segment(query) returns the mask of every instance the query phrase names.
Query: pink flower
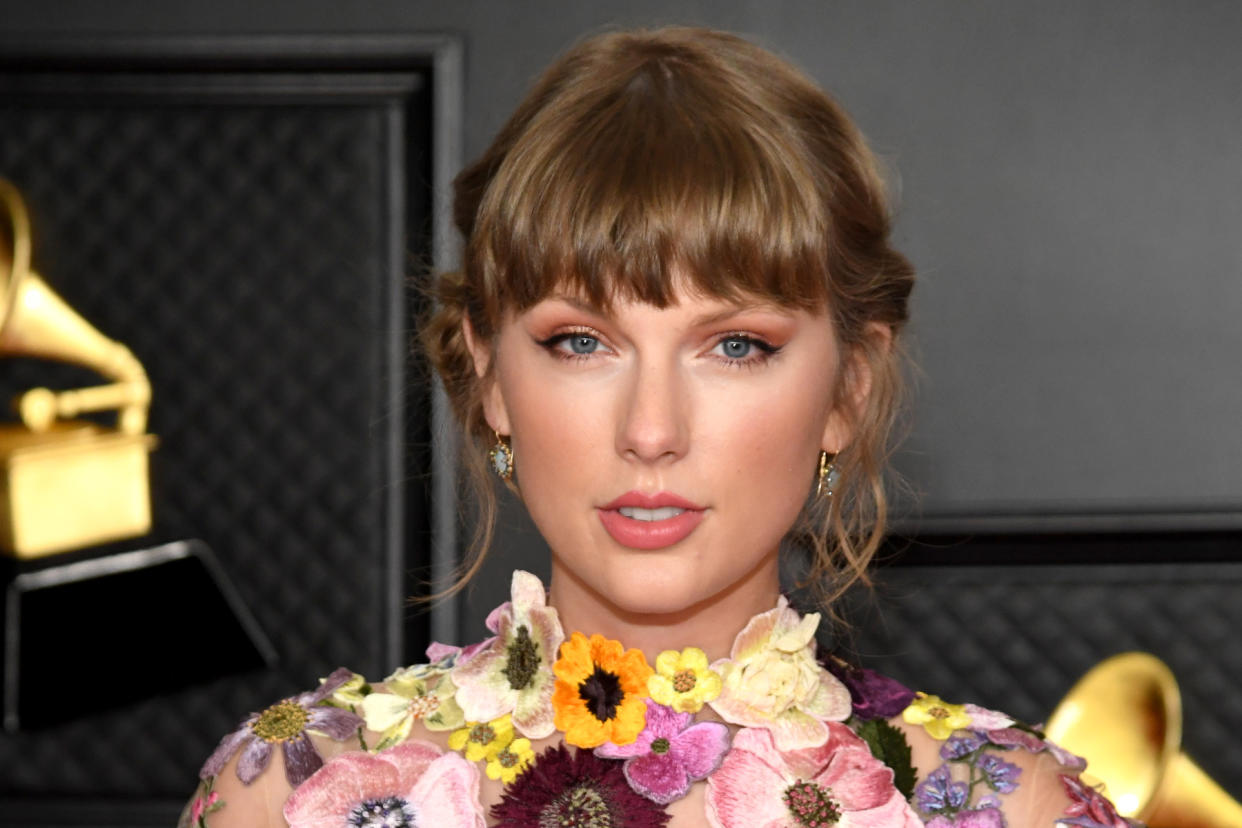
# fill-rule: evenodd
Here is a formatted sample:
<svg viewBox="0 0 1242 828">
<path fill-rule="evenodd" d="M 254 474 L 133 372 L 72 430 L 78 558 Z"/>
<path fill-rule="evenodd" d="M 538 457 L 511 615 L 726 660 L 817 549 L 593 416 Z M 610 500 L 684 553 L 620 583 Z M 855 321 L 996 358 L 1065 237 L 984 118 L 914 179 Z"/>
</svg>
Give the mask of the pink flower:
<svg viewBox="0 0 1242 828">
<path fill-rule="evenodd" d="M 729 658 L 717 661 L 710 666 L 721 675 L 723 686 L 720 695 L 709 704 L 726 721 L 748 727 L 762 727 L 771 730 L 778 746 L 783 750 L 809 748 L 823 743 L 829 732 L 825 722 L 846 720 L 851 714 L 851 697 L 846 687 L 816 661 L 815 633 L 820 619 L 818 614 L 799 615 L 782 595 L 776 608 L 755 616 L 735 638 Z"/>
<path fill-rule="evenodd" d="M 972 704 L 966 704 L 964 707 L 971 720 L 970 727 L 975 730 L 992 730 L 1010 727 L 1015 723 L 1014 719 L 1003 713 L 985 708 Z"/>
<path fill-rule="evenodd" d="M 427 648 L 425 652 L 428 661 L 433 664 L 444 663 L 451 667 L 457 663 L 466 661 L 477 652 L 495 641 L 493 636 L 480 642 L 463 647 L 445 644 L 438 642 L 432 642 Z"/>
<path fill-rule="evenodd" d="M 594 749 L 597 756 L 610 759 L 624 759 L 623 771 L 632 789 L 663 806 L 687 795 L 693 781 L 707 777 L 717 769 L 729 747 L 729 728 L 718 722 L 704 722 L 691 725 L 694 715 L 690 713 L 679 713 L 648 698 L 646 702 L 646 726 L 635 741 L 626 745 L 617 745 L 609 742 Z"/>
<path fill-rule="evenodd" d="M 1060 774 L 1059 778 L 1071 802 L 1064 812 L 1065 816 L 1057 823 L 1078 826 L 1082 828 L 1128 828 L 1133 824 L 1118 814 L 1110 801 L 1098 791 L 1088 786 L 1075 776 Z"/>
<path fill-rule="evenodd" d="M 993 807 L 960 811 L 952 817 L 942 815 L 934 817 L 926 824 L 926 828 L 1006 828 L 1006 822 L 1001 811 Z"/>
<path fill-rule="evenodd" d="M 220 798 L 218 792 L 212 791 L 209 795 L 197 797 L 192 805 L 191 814 L 191 821 L 196 824 L 206 813 L 210 813 L 214 809 L 212 806 L 216 805 Z"/>
<path fill-rule="evenodd" d="M 497 635 L 474 653 L 463 653 L 450 675 L 456 687 L 456 700 L 468 721 L 487 722 L 511 713 L 514 728 L 530 740 L 548 737 L 555 729 L 551 700 L 555 683 L 552 666 L 564 637 L 556 609 L 546 605 L 546 596 L 542 583 L 532 574 L 518 570 L 513 573 L 510 602 L 503 603 L 487 617 L 487 627 Z"/>
<path fill-rule="evenodd" d="M 344 752 L 328 762 L 290 795 L 282 813 L 291 828 L 337 828 L 344 825 L 435 825 L 483 828 L 485 824 L 479 798 L 479 775 L 476 767 L 454 752 L 445 753 L 429 742 L 409 741 L 376 755 L 359 752 Z"/>
<path fill-rule="evenodd" d="M 844 822 L 853 828 L 922 828 L 923 824 L 895 787 L 892 770 L 873 757 L 867 745 L 844 724 L 827 721 L 828 740 L 818 747 L 782 752 L 777 749 L 771 733 L 763 729 L 743 729 L 734 735 L 733 746 L 718 770 L 708 777 L 707 818 L 712 828 L 800 828 Z"/>
</svg>

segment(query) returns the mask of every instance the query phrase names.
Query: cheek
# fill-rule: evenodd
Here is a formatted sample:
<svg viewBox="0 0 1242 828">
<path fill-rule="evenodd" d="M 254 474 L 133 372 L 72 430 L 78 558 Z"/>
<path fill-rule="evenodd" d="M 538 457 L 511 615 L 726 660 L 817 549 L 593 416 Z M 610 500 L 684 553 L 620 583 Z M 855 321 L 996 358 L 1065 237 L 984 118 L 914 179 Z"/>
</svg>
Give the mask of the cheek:
<svg viewBox="0 0 1242 828">
<path fill-rule="evenodd" d="M 781 537 L 793 523 L 812 489 L 824 430 L 830 408 L 831 391 L 826 377 L 822 382 L 776 383 L 764 393 L 735 397 L 727 407 L 719 400 L 710 401 L 707 406 L 723 413 L 710 418 L 713 425 L 700 443 L 700 448 L 721 459 L 717 466 L 729 483 L 723 493 L 729 497 L 735 511 L 748 515 L 747 519 L 763 525 L 763 536 Z"/>
<path fill-rule="evenodd" d="M 540 368 L 539 364 L 514 364 L 500 376 L 512 429 L 517 483 L 523 501 L 546 535 L 558 534 L 555 528 L 543 526 L 545 520 L 564 513 L 570 495 L 596 494 L 599 476 L 606 468 L 607 457 L 600 454 L 612 450 L 613 441 L 605 413 L 606 409 L 595 395 L 591 405 L 584 405 L 584 389 Z"/>
</svg>

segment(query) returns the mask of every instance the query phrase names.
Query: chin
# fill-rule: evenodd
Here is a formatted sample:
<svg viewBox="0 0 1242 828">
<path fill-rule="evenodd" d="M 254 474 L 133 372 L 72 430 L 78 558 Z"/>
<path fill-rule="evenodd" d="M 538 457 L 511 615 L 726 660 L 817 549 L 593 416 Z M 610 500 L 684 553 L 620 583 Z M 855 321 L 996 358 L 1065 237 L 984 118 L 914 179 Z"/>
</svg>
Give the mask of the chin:
<svg viewBox="0 0 1242 828">
<path fill-rule="evenodd" d="M 738 578 L 720 578 L 720 572 L 712 572 L 710 577 L 705 577 L 703 562 L 698 559 L 657 552 L 641 552 L 632 557 L 628 556 L 602 578 L 597 590 L 620 611 L 632 615 L 663 616 L 685 615 L 727 592 Z"/>
<path fill-rule="evenodd" d="M 698 590 L 693 591 L 686 589 L 684 585 L 674 585 L 646 586 L 641 583 L 617 585 L 607 596 L 620 612 L 632 615 L 659 616 L 681 615 L 691 611 L 707 597 Z"/>
</svg>

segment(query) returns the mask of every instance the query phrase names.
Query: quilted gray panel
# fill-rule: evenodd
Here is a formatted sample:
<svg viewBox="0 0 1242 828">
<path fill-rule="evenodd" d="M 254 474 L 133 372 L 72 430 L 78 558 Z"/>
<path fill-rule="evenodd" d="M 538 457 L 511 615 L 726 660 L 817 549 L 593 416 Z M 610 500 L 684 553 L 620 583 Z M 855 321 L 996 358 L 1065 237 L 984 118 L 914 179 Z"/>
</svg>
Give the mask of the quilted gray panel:
<svg viewBox="0 0 1242 828">
<path fill-rule="evenodd" d="M 1185 750 L 1235 797 L 1242 795 L 1242 709 L 1238 702 L 1242 678 L 1242 563 L 1043 566 L 896 567 L 881 571 L 878 595 L 855 610 L 853 645 L 862 663 L 952 701 L 969 701 L 1000 709 L 1031 722 L 1043 721 L 1080 675 L 1103 658 L 1128 650 L 1148 650 L 1164 660 L 1177 676 L 1183 694 Z"/>
<path fill-rule="evenodd" d="M 186 796 L 204 756 L 245 713 L 304 686 L 341 663 L 376 674 L 388 666 L 385 606 L 388 542 L 383 500 L 395 481 L 388 478 L 391 376 L 386 335 L 404 316 L 387 301 L 401 264 L 389 260 L 404 240 L 392 238 L 391 210 L 392 110 L 385 102 L 261 106 L 245 99 L 189 108 L 158 97 L 136 103 L 45 98 L 0 104 L 0 172 L 22 188 L 34 214 L 36 267 L 66 300 L 103 332 L 125 342 L 145 364 L 155 391 L 150 430 L 162 441 L 152 461 L 155 538 L 201 537 L 214 549 L 275 645 L 282 662 L 274 672 L 230 678 L 42 732 L 0 736 L 0 794 Z M 2 393 L 43 383 L 97 382 L 88 374 L 21 362 L 5 366 Z M 143 681 L 141 676 L 75 676 L 66 664 L 66 675 L 47 679 L 81 681 Z M 212 657 L 209 643 L 186 641 L 177 643 Z"/>
</svg>

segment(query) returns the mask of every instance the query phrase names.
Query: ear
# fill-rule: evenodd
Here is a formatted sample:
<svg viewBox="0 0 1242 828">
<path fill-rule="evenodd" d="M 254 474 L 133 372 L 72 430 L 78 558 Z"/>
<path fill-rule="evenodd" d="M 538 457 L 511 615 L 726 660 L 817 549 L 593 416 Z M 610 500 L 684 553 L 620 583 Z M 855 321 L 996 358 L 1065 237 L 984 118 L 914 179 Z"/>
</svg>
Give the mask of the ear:
<svg viewBox="0 0 1242 828">
<path fill-rule="evenodd" d="M 474 367 L 482 387 L 481 399 L 487 424 L 500 435 L 508 435 L 512 433 L 509 419 L 500 386 L 492 365 L 493 352 L 491 346 L 477 337 L 469 318 L 463 315 L 462 320 L 462 334 L 473 361 Z"/>
<path fill-rule="evenodd" d="M 838 454 L 848 446 L 855 436 L 857 425 L 866 410 L 873 384 L 873 364 L 868 355 L 888 354 L 893 346 L 893 330 L 890 325 L 878 322 L 869 322 L 862 332 L 867 343 L 853 346 L 841 364 L 842 375 L 838 387 L 838 395 L 824 431 L 821 447 L 831 454 Z"/>
</svg>

